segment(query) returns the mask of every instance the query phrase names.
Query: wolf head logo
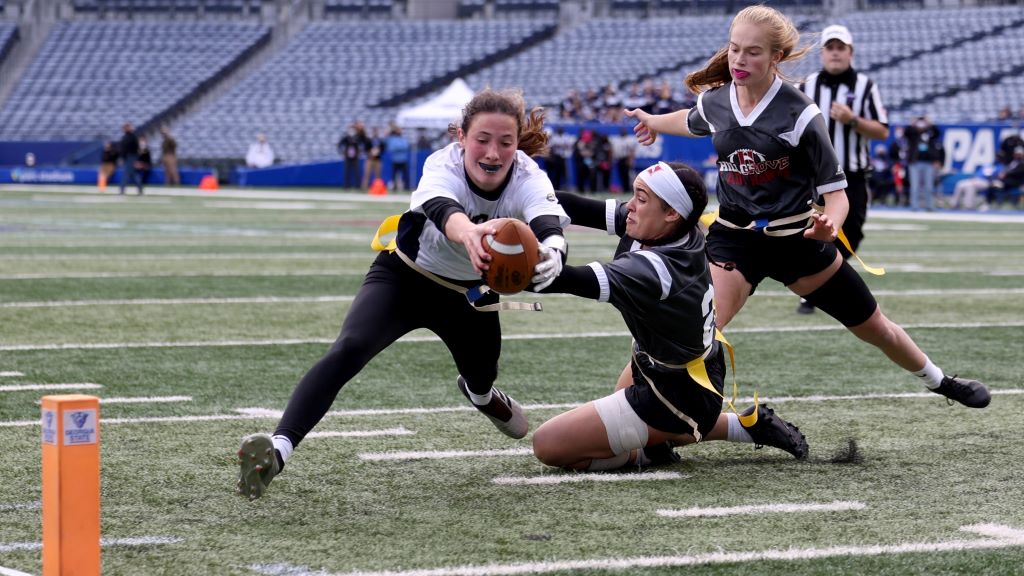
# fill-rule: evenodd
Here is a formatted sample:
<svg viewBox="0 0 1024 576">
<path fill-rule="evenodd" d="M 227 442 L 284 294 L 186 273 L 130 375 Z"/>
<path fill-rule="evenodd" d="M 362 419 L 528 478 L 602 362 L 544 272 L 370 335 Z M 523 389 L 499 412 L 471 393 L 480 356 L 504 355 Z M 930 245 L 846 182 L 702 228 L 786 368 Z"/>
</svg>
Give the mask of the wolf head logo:
<svg viewBox="0 0 1024 576">
<path fill-rule="evenodd" d="M 72 412 L 70 416 L 76 428 L 81 428 L 85 425 L 87 421 L 89 416 L 89 412 Z"/>
</svg>

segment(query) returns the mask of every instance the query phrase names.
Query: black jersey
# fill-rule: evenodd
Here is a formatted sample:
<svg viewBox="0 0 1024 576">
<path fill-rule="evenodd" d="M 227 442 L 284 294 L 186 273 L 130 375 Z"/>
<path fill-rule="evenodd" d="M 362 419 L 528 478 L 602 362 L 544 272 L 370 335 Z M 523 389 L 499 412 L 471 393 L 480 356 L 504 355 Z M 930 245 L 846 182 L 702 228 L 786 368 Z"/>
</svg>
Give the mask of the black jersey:
<svg viewBox="0 0 1024 576">
<path fill-rule="evenodd" d="M 682 365 L 709 352 L 713 344 L 715 319 L 712 301 L 714 295 L 709 267 L 704 251 L 704 235 L 697 230 L 669 245 L 640 248 L 640 243 L 625 235 L 626 203 L 616 205 L 614 200 L 608 200 L 608 231 L 621 237 L 614 259 L 606 263 L 594 262 L 589 265 L 596 275 L 600 286 L 599 301 L 608 302 L 619 310 L 639 350 L 666 364 Z"/>
<path fill-rule="evenodd" d="M 773 219 L 806 211 L 809 201 L 823 194 L 847 188 L 845 174 L 832 146 L 826 124 L 818 107 L 799 89 L 777 78 L 758 106 L 746 117 L 739 108 L 735 85 L 731 83 L 701 93 L 687 117 L 687 128 L 695 136 L 711 135 L 718 157 L 719 174 L 717 195 L 722 215 Z"/>
</svg>

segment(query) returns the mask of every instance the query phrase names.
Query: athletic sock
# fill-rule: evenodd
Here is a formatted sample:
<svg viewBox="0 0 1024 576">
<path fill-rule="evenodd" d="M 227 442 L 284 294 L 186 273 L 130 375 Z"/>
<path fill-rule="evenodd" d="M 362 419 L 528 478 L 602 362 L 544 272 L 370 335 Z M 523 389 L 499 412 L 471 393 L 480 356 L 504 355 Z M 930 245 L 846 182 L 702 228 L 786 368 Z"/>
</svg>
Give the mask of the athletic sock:
<svg viewBox="0 0 1024 576">
<path fill-rule="evenodd" d="M 290 457 L 294 449 L 293 445 L 290 439 L 283 435 L 272 435 L 272 440 L 279 466 L 279 469 L 283 469 L 285 463 Z"/>
<path fill-rule="evenodd" d="M 753 439 L 740 422 L 737 414 L 733 413 L 727 413 L 726 416 L 728 425 L 727 436 L 727 442 L 753 443 Z"/>
<path fill-rule="evenodd" d="M 640 467 L 648 466 L 652 464 L 652 460 L 646 456 L 643 448 L 637 448 L 636 453 L 635 464 Z"/>
<path fill-rule="evenodd" d="M 488 390 L 485 395 L 479 395 L 472 392 L 467 386 L 466 390 L 469 397 L 472 403 L 477 406 L 487 406 L 490 402 L 492 398 L 492 391 Z"/>
<path fill-rule="evenodd" d="M 926 362 L 924 366 L 921 370 L 912 372 L 921 379 L 927 388 L 932 389 L 938 388 L 941 384 L 944 377 L 943 371 L 936 366 L 926 356 Z"/>
</svg>

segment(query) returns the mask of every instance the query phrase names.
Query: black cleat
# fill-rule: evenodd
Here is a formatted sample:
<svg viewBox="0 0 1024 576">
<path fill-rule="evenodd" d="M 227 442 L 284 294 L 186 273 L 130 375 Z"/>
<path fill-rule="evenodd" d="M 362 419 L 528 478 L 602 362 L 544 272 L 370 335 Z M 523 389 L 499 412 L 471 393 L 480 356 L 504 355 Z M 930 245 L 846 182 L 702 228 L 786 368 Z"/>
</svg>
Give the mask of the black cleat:
<svg viewBox="0 0 1024 576">
<path fill-rule="evenodd" d="M 773 410 L 765 405 L 756 405 L 740 414 L 740 422 L 753 439 L 756 449 L 766 446 L 778 448 L 789 453 L 799 460 L 806 459 L 809 449 L 804 434 L 800 432 L 799 428 L 787 422 L 775 414 Z M 745 422 L 757 409 L 756 420 L 748 426 Z"/>
<path fill-rule="evenodd" d="M 945 375 L 939 387 L 930 390 L 947 398 L 947 402 L 951 405 L 955 401 L 972 408 L 983 408 L 989 405 L 991 397 L 987 388 L 978 381 L 960 378 L 955 375 L 951 377 Z"/>
<path fill-rule="evenodd" d="M 670 442 L 665 442 L 643 448 L 644 455 L 649 461 L 647 466 L 658 466 L 676 463 L 681 461 L 681 458 L 675 450 Z"/>
<path fill-rule="evenodd" d="M 796 310 L 797 313 L 802 314 L 811 314 L 815 312 L 815 306 L 805 299 L 801 298 L 800 302 Z"/>
<path fill-rule="evenodd" d="M 485 406 L 479 406 L 471 402 L 475 408 L 487 416 L 499 431 L 508 436 L 515 439 L 525 438 L 529 430 L 529 424 L 521 407 L 516 401 L 494 386 L 491 390 L 492 395 L 490 403 Z M 457 381 L 460 391 L 469 399 L 469 393 L 468 386 L 463 377 L 459 376 Z"/>
</svg>

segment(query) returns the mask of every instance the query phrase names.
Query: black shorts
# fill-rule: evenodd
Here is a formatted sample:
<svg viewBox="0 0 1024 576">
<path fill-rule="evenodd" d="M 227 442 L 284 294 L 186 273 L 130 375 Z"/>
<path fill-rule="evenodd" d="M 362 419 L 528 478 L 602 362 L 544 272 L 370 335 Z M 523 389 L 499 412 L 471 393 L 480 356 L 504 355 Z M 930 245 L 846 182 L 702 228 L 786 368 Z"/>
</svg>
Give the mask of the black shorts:
<svg viewBox="0 0 1024 576">
<path fill-rule="evenodd" d="M 625 389 L 625 398 L 636 413 L 643 421 L 654 429 L 675 434 L 693 434 L 693 426 L 682 419 L 664 404 L 658 393 L 673 405 L 674 409 L 684 414 L 696 423 L 702 439 L 707 437 L 722 411 L 723 397 L 708 390 L 693 380 L 685 370 L 662 368 L 634 357 L 632 364 L 633 384 Z M 715 341 L 716 350 L 704 361 L 710 381 L 719 393 L 723 393 L 725 370 L 723 346 Z M 652 388 L 645 376 L 653 380 L 657 393 Z"/>
<path fill-rule="evenodd" d="M 723 265 L 731 262 L 751 285 L 751 294 L 765 277 L 770 277 L 788 287 L 799 279 L 822 271 L 834 262 L 837 252 L 835 244 L 804 238 L 801 232 L 790 236 L 773 237 L 757 231 L 732 229 L 716 222 L 711 225 L 707 237 L 708 251 L 716 263 Z"/>
</svg>

